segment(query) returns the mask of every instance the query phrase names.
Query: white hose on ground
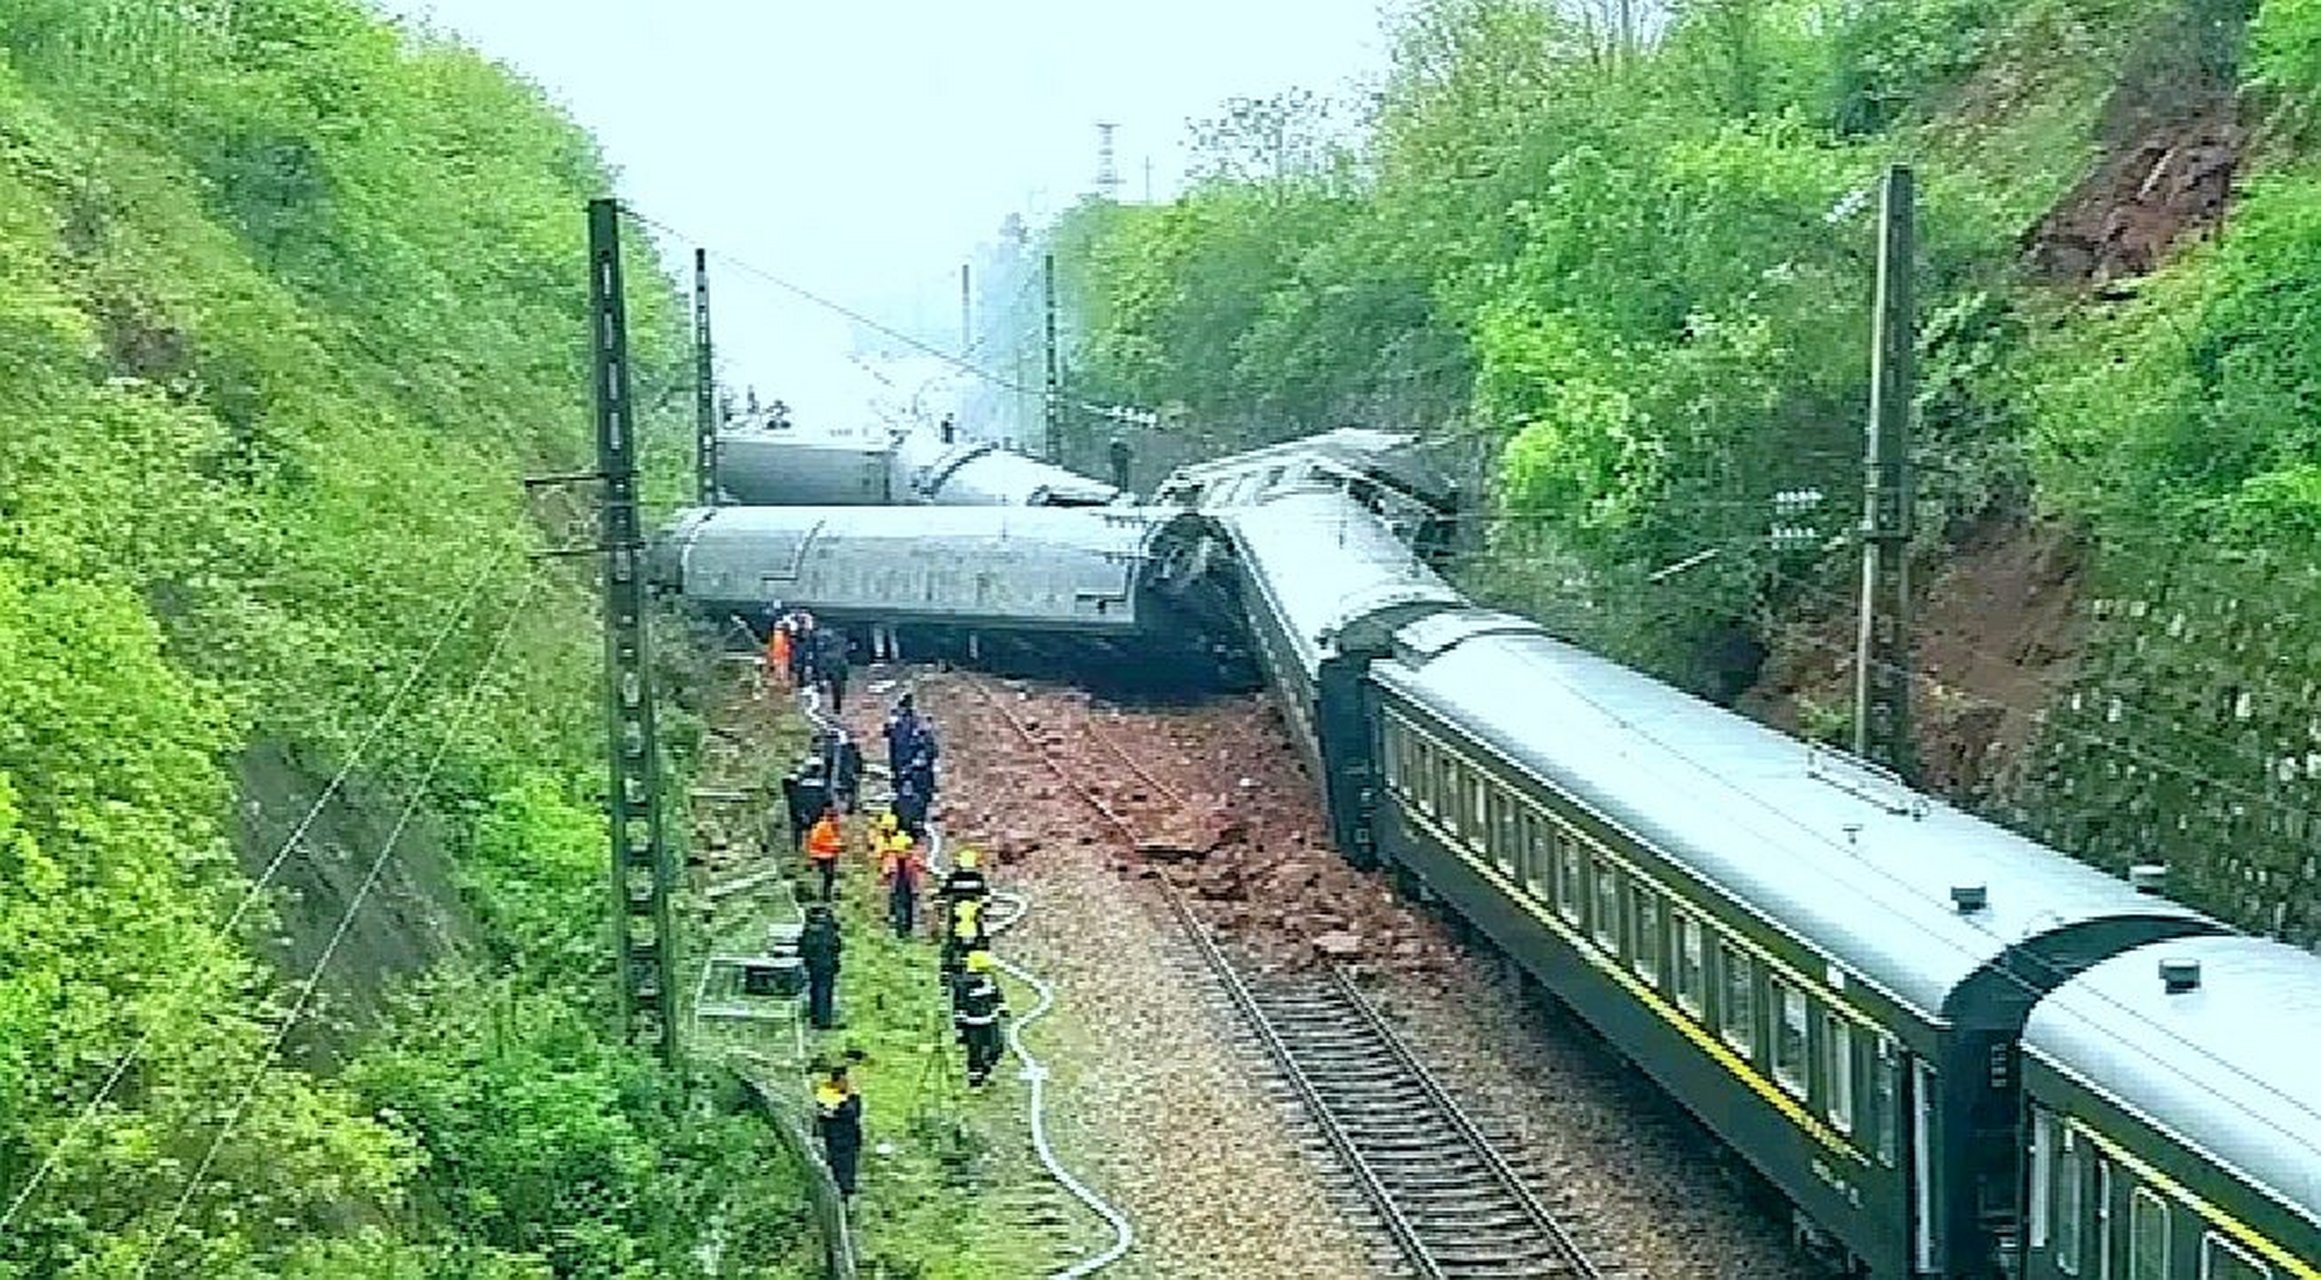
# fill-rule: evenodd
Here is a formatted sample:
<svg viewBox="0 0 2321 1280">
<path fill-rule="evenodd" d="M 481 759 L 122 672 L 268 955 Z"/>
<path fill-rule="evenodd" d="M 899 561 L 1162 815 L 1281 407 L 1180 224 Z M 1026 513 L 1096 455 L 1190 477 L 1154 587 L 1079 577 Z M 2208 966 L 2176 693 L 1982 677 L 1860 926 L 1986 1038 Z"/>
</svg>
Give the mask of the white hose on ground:
<svg viewBox="0 0 2321 1280">
<path fill-rule="evenodd" d="M 1028 1012 L 1010 1020 L 1005 1033 L 1008 1046 L 1024 1067 L 1019 1076 L 1029 1084 L 1029 1122 L 1034 1151 L 1052 1179 L 1110 1225 L 1115 1239 L 1107 1250 L 1054 1273 L 1050 1280 L 1077 1280 L 1095 1273 L 1124 1257 L 1135 1244 L 1135 1230 L 1125 1215 L 1073 1175 L 1063 1164 L 1048 1139 L 1044 1116 L 1046 1069 L 1025 1047 L 1021 1035 L 1029 1025 L 1047 1013 L 1054 1004 L 1053 988 L 1033 973 L 994 953 L 994 963 L 1010 976 L 1032 987 L 1039 999 Z M 1021 922 L 1030 912 L 1030 901 L 1021 894 L 994 890 L 989 897 L 993 906 L 1010 908 L 1005 918 L 988 920 L 988 931 L 995 936 Z M 940 830 L 930 827 L 932 862 L 943 857 L 943 838 Z"/>
</svg>

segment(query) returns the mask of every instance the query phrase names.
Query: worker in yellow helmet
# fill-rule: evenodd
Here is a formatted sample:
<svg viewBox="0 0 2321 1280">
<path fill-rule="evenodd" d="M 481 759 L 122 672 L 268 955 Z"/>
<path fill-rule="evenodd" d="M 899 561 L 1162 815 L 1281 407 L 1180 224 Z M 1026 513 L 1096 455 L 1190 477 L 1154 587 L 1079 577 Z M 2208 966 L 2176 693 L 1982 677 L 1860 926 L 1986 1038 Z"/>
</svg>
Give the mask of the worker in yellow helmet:
<svg viewBox="0 0 2321 1280">
<path fill-rule="evenodd" d="M 967 953 L 964 972 L 954 1000 L 954 1020 L 967 1053 L 967 1079 L 970 1086 L 982 1086 L 1002 1054 L 999 1020 L 1007 1014 L 1003 993 L 997 983 L 994 958 L 987 949 L 979 947 Z"/>
<path fill-rule="evenodd" d="M 965 899 L 950 904 L 944 929 L 941 968 L 944 980 L 956 993 L 958 976 L 964 971 L 966 958 L 973 952 L 989 946 L 982 915 L 983 903 L 981 899 Z"/>
<path fill-rule="evenodd" d="M 881 863 L 881 875 L 889 887 L 889 913 L 897 938 L 909 939 L 914 929 L 916 903 L 925 872 L 924 864 L 908 834 L 898 830 L 885 838 L 885 851 Z"/>
</svg>

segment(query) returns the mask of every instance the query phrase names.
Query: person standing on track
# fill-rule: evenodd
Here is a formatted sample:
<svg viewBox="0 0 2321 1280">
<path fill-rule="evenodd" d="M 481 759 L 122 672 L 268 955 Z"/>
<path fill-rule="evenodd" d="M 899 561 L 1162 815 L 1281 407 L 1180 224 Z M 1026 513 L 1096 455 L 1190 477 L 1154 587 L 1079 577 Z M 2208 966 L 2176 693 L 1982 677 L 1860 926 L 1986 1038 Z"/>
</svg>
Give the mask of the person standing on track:
<svg viewBox="0 0 2321 1280">
<path fill-rule="evenodd" d="M 807 908 L 805 925 L 799 940 L 800 957 L 807 974 L 809 1023 L 816 1029 L 827 1030 L 835 1025 L 835 986 L 840 969 L 843 939 L 834 915 L 827 905 L 815 904 Z"/>
<path fill-rule="evenodd" d="M 824 1147 L 825 1158 L 841 1196 L 850 1199 L 856 1190 L 859 1155 L 862 1145 L 862 1098 L 848 1080 L 848 1068 L 842 1063 L 830 1067 L 826 1079 L 815 1088 L 816 1122 Z"/>
<path fill-rule="evenodd" d="M 988 950 L 979 948 L 966 955 L 964 981 L 955 1000 L 955 1022 L 967 1052 L 967 1082 L 972 1088 L 983 1085 L 1001 1056 L 1000 1020 L 1007 1012 L 1003 994 L 996 981 L 994 960 Z"/>
<path fill-rule="evenodd" d="M 833 901 L 838 862 L 843 849 L 843 840 L 837 808 L 826 806 L 821 817 L 807 836 L 807 856 L 819 871 L 821 884 L 821 897 L 824 902 Z"/>
</svg>

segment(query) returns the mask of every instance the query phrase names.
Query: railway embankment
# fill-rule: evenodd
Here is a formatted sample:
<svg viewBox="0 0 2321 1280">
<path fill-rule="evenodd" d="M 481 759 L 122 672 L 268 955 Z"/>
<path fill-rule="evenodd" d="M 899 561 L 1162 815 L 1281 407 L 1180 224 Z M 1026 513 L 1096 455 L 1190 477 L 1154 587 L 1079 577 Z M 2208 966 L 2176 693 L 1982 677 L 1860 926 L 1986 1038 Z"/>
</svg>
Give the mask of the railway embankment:
<svg viewBox="0 0 2321 1280">
<path fill-rule="evenodd" d="M 1017 944 L 1046 964 L 1073 1015 L 1059 1051 L 1057 1095 L 1065 1100 L 1064 1142 L 1139 1221 L 1141 1263 L 1166 1275 L 1263 1263 L 1301 1274 L 1359 1274 L 1400 1265 L 1330 1153 L 1232 1008 L 1205 977 L 1163 895 L 1176 894 L 1254 981 L 1286 981 L 1343 967 L 1544 1203 L 1569 1222 L 1606 1268 L 1625 1275 L 1803 1277 L 1815 1272 L 1788 1248 L 1786 1221 L 1759 1206 L 1751 1174 L 1710 1154 L 1715 1146 L 1683 1111 L 1451 925 L 1347 864 L 1328 844 L 1313 787 L 1267 698 L 1224 698 L 1173 707 L 1107 706 L 1076 690 L 957 674 L 922 674 L 919 697 L 951 730 L 945 802 L 952 839 L 979 842 L 1045 905 Z"/>
</svg>

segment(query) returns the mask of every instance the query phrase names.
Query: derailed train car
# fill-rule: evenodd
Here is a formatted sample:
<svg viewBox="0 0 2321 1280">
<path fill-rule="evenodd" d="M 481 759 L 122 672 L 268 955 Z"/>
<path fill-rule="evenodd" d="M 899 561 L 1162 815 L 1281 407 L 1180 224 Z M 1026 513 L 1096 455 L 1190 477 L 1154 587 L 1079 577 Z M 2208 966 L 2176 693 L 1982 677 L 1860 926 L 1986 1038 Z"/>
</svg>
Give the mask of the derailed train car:
<svg viewBox="0 0 2321 1280">
<path fill-rule="evenodd" d="M 1471 607 L 1413 556 L 1350 530 L 1387 527 L 1343 449 L 1308 464 L 1276 448 L 1256 468 L 1232 458 L 1163 492 L 1204 509 L 1229 553 L 1260 659 L 1321 786 L 1340 845 L 1462 916 L 1583 1017 L 1791 1199 L 1810 1233 L 1860 1271 L 1879 1276 L 2317 1277 L 2321 1077 L 2291 1055 L 2250 1046 L 2257 1014 L 2137 1023 L 2140 1053 L 2095 1052 L 2059 1029 L 2062 1007 L 2102 1022 L 2082 990 L 2127 965 L 2148 976 L 2156 955 L 2272 948 L 2272 965 L 2241 965 L 2245 1006 L 2296 1010 L 2283 1029 L 2318 1050 L 2314 960 L 2230 934 L 2215 921 L 1923 796 L 1871 765 L 1806 745 L 1561 642 L 1526 620 Z M 2061 1134 L 2066 1095 L 2082 1130 L 2106 1135 L 2122 1169 L 2145 1169 L 2142 1198 L 2121 1173 L 2077 1197 L 2088 1239 L 2112 1239 L 2120 1269 L 2099 1273 L 2083 1255 L 2053 1261 L 2065 1220 L 2058 1136 L 2038 1147 L 2036 1115 Z M 2157 1196 L 2174 1198 L 2171 1251 L 2130 1254 L 2131 1216 Z M 2109 1017 L 2145 1017 L 2122 992 Z M 2181 1041 L 2219 1046 L 2186 1056 Z"/>
<path fill-rule="evenodd" d="M 753 420 L 720 429 L 717 439 L 717 482 L 721 491 L 736 504 L 776 506 L 863 506 L 898 505 L 1073 507 L 1109 505 L 1123 497 L 1115 487 L 986 441 L 949 440 L 930 430 L 849 432 L 767 420 Z"/>
<path fill-rule="evenodd" d="M 651 559 L 654 584 L 702 613 L 760 619 L 775 610 L 802 608 L 834 626 L 865 624 L 895 628 L 925 653 L 928 642 L 943 651 L 986 635 L 1049 636 L 1057 649 L 1108 647 L 1158 660 L 1216 654 L 1226 608 L 1175 514 L 1132 509 L 716 507 L 680 511 L 657 537 Z"/>
</svg>

